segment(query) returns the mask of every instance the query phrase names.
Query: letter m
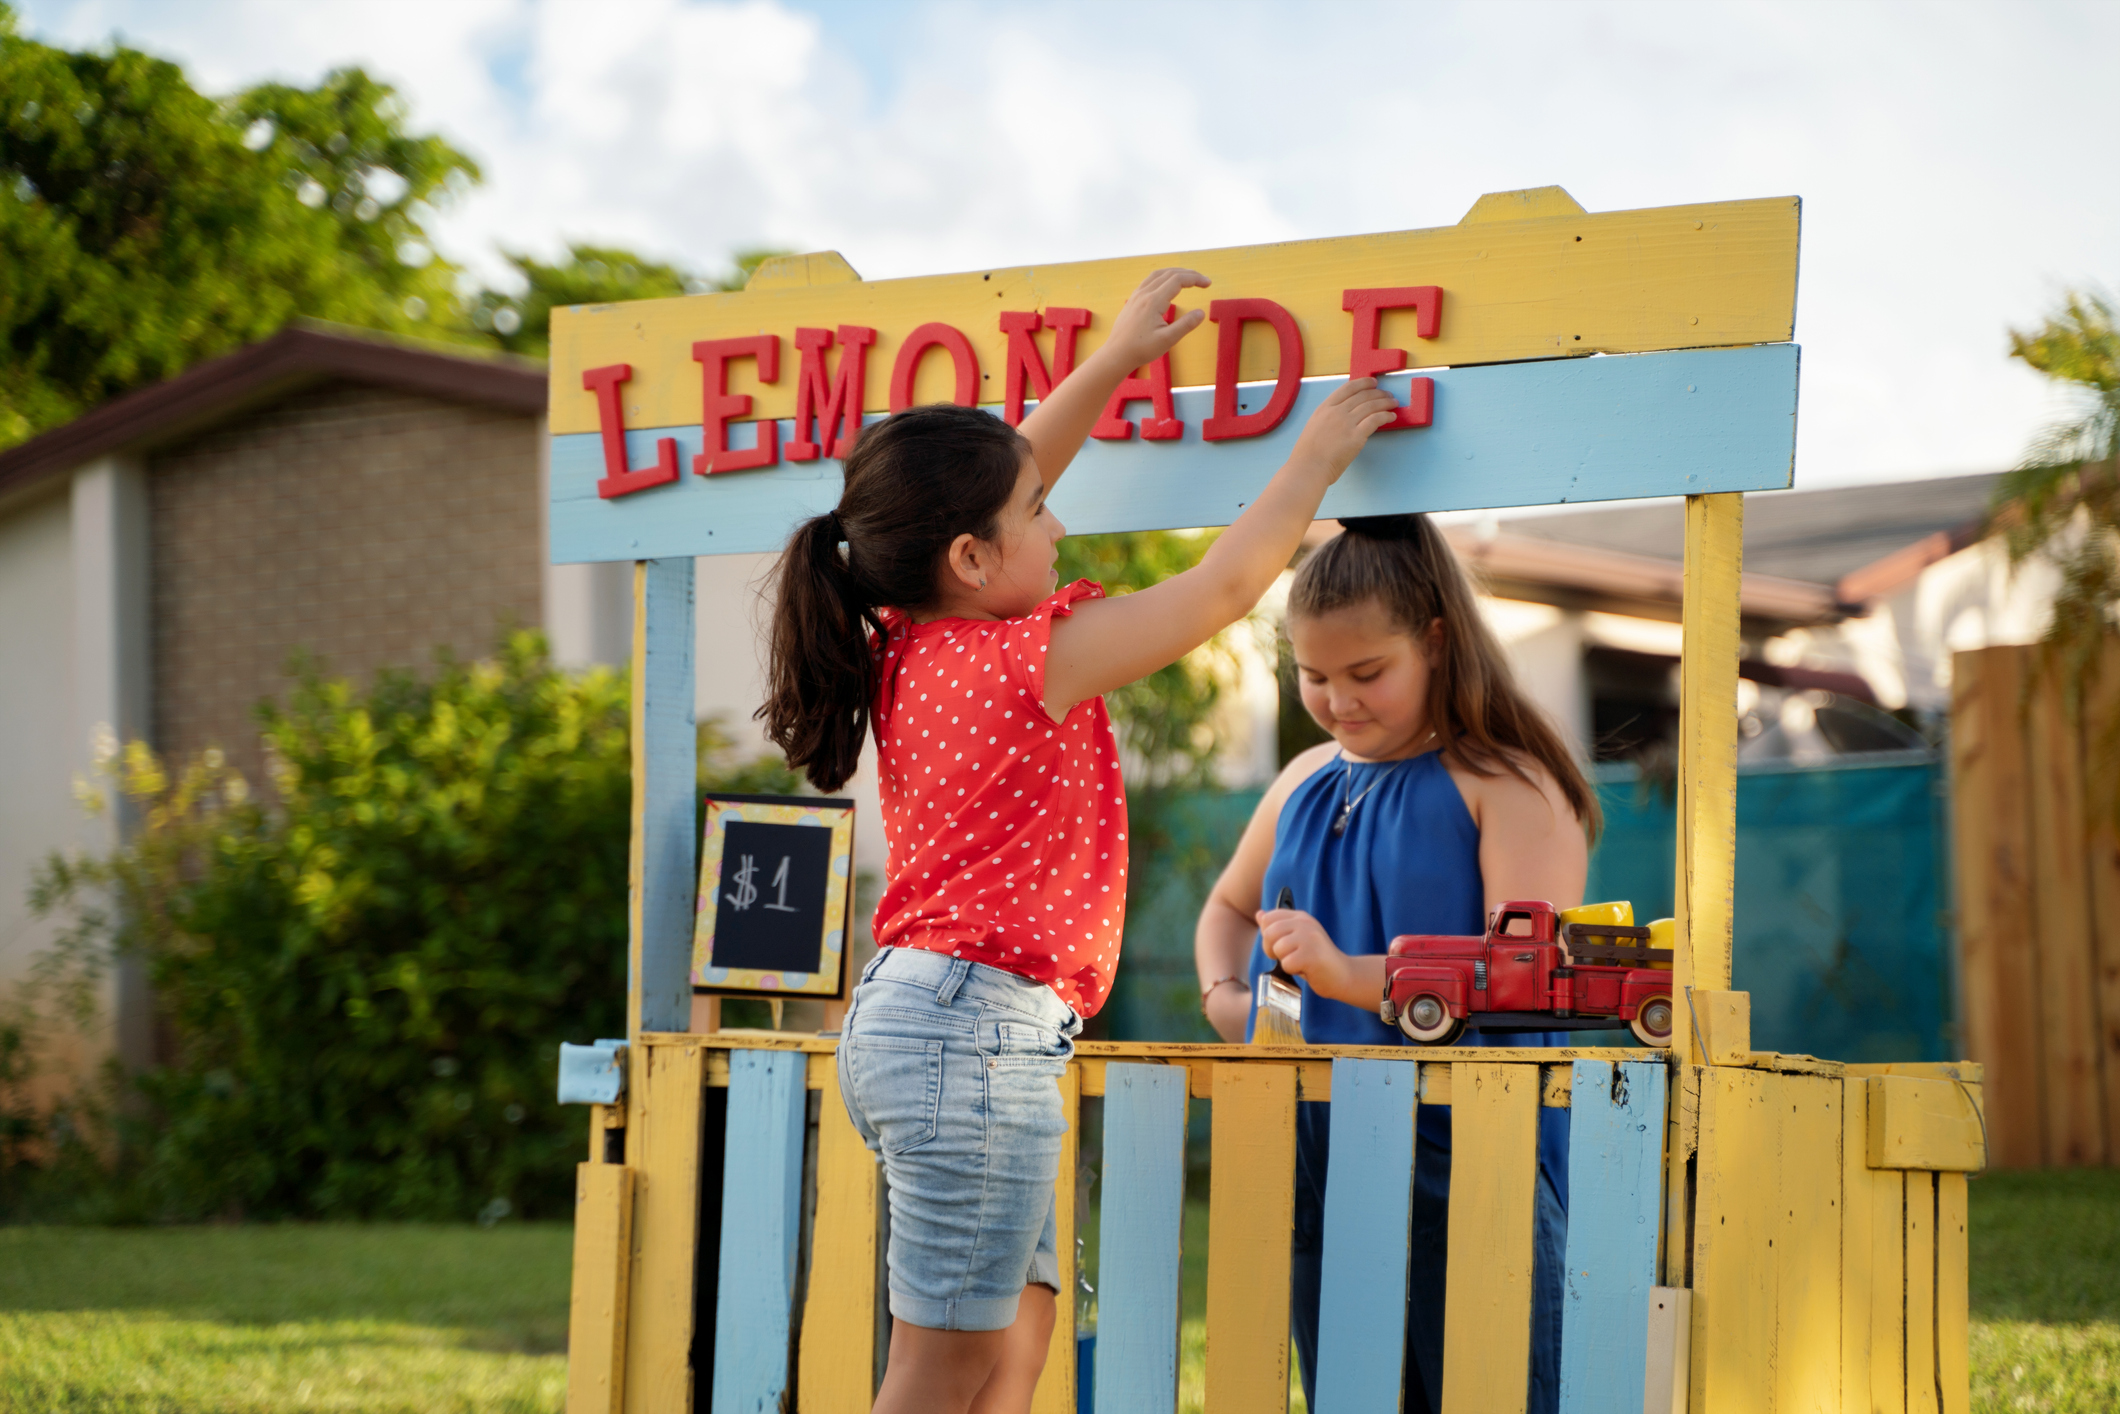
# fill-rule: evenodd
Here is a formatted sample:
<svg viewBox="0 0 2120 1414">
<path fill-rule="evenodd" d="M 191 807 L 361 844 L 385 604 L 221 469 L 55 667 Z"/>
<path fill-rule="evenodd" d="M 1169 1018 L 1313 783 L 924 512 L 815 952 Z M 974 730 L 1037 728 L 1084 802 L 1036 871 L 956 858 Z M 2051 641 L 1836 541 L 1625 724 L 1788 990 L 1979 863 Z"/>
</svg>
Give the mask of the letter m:
<svg viewBox="0 0 2120 1414">
<path fill-rule="evenodd" d="M 823 455 L 844 459 L 860 430 L 865 390 L 866 350 L 877 337 L 873 328 L 841 325 L 836 331 L 842 352 L 835 378 L 827 368 L 827 353 L 834 341 L 833 331 L 819 328 L 797 328 L 793 339 L 802 356 L 797 384 L 793 436 L 785 451 L 789 460 L 808 461 Z"/>
</svg>

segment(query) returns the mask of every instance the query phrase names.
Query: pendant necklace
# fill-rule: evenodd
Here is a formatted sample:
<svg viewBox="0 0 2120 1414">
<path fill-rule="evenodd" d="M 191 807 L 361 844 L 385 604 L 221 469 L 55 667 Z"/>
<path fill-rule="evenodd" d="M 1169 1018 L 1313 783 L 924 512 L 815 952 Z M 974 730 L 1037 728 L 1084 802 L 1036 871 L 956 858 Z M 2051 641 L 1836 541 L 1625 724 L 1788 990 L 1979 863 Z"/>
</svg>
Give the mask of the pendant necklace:
<svg viewBox="0 0 2120 1414">
<path fill-rule="evenodd" d="M 1401 758 L 1370 782 L 1359 795 L 1351 795 L 1352 765 L 1343 755 L 1343 807 L 1331 826 L 1331 833 L 1336 838 L 1343 837 L 1355 810 L 1363 800 L 1408 760 L 1414 759 L 1413 755 Z M 1436 736 L 1436 732 L 1431 731 L 1422 743 L 1423 747 Z"/>
</svg>

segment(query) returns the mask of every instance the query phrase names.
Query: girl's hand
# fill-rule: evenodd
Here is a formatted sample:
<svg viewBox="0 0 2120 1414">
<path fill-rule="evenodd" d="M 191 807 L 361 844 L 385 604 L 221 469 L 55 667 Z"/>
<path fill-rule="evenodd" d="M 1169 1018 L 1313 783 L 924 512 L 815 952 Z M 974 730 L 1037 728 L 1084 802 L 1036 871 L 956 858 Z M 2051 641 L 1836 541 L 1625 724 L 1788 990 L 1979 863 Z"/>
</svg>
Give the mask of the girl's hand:
<svg viewBox="0 0 2120 1414">
<path fill-rule="evenodd" d="M 1130 296 L 1115 319 L 1110 337 L 1098 352 L 1111 351 L 1110 357 L 1121 366 L 1121 377 L 1163 355 L 1207 318 L 1204 310 L 1185 311 L 1173 323 L 1164 323 L 1165 313 L 1178 292 L 1187 288 L 1205 288 L 1212 282 L 1195 270 L 1173 267 L 1154 270 Z"/>
<path fill-rule="evenodd" d="M 1256 915 L 1267 957 L 1278 960 L 1284 970 L 1309 982 L 1313 991 L 1329 997 L 1348 991 L 1351 969 L 1348 957 L 1335 944 L 1315 918 L 1297 909 L 1262 909 Z"/>
<path fill-rule="evenodd" d="M 1310 459 L 1323 466 L 1335 482 L 1375 432 L 1396 418 L 1397 402 L 1370 377 L 1351 380 L 1335 391 L 1314 411 L 1299 437 L 1290 461 Z"/>
</svg>

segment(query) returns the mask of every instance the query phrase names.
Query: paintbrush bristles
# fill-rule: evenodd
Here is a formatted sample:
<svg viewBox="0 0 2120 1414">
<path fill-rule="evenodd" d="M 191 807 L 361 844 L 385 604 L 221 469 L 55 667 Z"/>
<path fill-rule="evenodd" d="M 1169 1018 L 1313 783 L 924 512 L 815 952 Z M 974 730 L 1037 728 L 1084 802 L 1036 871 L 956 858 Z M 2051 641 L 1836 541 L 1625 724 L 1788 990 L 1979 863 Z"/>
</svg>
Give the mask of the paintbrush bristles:
<svg viewBox="0 0 2120 1414">
<path fill-rule="evenodd" d="M 1253 1031 L 1253 1045 L 1306 1045 L 1300 1026 L 1271 1006 L 1258 1010 Z"/>
<path fill-rule="evenodd" d="M 1305 1045 L 1300 1022 L 1301 992 L 1294 985 L 1271 974 L 1260 977 L 1257 987 L 1252 1043 L 1271 1045 Z"/>
</svg>

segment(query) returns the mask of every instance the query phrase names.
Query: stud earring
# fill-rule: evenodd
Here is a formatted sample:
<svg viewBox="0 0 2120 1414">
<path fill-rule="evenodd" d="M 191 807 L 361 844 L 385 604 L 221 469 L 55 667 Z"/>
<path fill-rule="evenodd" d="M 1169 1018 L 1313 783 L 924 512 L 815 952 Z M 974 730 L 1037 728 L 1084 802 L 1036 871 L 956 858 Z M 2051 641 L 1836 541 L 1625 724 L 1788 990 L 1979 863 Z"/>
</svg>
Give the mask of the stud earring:
<svg viewBox="0 0 2120 1414">
<path fill-rule="evenodd" d="M 986 579 L 982 578 L 979 582 L 978 587 L 983 590 L 987 585 Z"/>
</svg>

